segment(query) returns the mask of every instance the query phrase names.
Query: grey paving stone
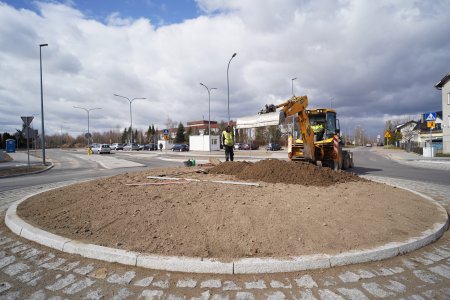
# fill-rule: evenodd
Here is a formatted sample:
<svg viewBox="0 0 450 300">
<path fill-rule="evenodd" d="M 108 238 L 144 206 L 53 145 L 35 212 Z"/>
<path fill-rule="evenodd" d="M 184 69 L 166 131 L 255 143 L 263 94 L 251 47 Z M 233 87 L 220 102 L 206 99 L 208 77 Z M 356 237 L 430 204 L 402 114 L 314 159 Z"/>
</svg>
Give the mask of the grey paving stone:
<svg viewBox="0 0 450 300">
<path fill-rule="evenodd" d="M 42 278 L 42 276 L 38 276 L 34 278 L 28 282 L 26 284 L 30 286 L 34 286 L 33 287 L 37 285 Z"/>
<path fill-rule="evenodd" d="M 30 247 L 26 245 L 23 245 L 10 249 L 10 252 L 13 254 L 17 254 L 26 250 Z"/>
<path fill-rule="evenodd" d="M 61 296 L 52 296 L 47 299 L 48 300 L 63 300 L 63 299 Z M 64 300 L 68 300 L 66 299 L 64 299 Z"/>
<path fill-rule="evenodd" d="M 60 266 L 54 269 L 56 270 L 60 270 L 66 272 L 68 272 L 77 267 L 80 263 L 79 261 L 74 261 L 76 262 L 71 262 L 64 265 Z"/>
<path fill-rule="evenodd" d="M 34 248 L 31 248 L 26 251 L 20 254 L 23 255 L 24 260 L 25 259 L 29 259 L 38 255 L 42 254 L 42 251 L 39 250 Z"/>
<path fill-rule="evenodd" d="M 120 284 L 122 285 L 129 284 L 131 281 L 135 276 L 135 272 L 133 271 L 127 271 L 124 275 L 113 274 L 107 278 L 107 282 L 112 283 Z"/>
<path fill-rule="evenodd" d="M 190 298 L 190 300 L 209 300 L 211 296 L 209 289 L 208 291 L 203 292 L 199 297 L 195 297 L 195 296 Z"/>
<path fill-rule="evenodd" d="M 369 299 L 363 292 L 355 288 L 351 289 L 345 288 L 337 288 L 338 292 L 345 296 L 347 298 L 351 300 L 364 300 Z"/>
<path fill-rule="evenodd" d="M 277 289 L 281 288 L 288 289 L 292 288 L 292 284 L 290 282 L 286 283 L 281 282 L 279 281 L 273 280 L 270 282 L 270 286 L 273 288 L 277 288 Z"/>
<path fill-rule="evenodd" d="M 356 272 L 361 278 L 366 279 L 372 278 L 376 276 L 375 274 L 367 270 L 361 269 L 360 269 Z"/>
<path fill-rule="evenodd" d="M 245 288 L 248 289 L 266 289 L 267 287 L 262 279 L 257 281 L 249 282 L 245 282 Z"/>
<path fill-rule="evenodd" d="M 134 293 L 130 291 L 126 288 L 122 288 L 118 290 L 117 294 L 116 294 L 110 299 L 115 300 L 121 300 L 126 299 L 134 295 Z"/>
<path fill-rule="evenodd" d="M 406 298 L 401 298 L 400 300 L 404 299 L 411 300 L 425 300 L 425 298 L 424 298 L 419 295 L 412 295 Z"/>
<path fill-rule="evenodd" d="M 450 251 L 440 248 L 435 248 L 433 252 L 435 254 L 440 256 L 444 258 L 450 258 Z"/>
<path fill-rule="evenodd" d="M 313 294 L 311 290 L 308 289 L 300 291 L 297 295 L 296 292 L 293 292 L 292 295 L 292 299 L 297 300 L 317 300 L 317 299 Z"/>
<path fill-rule="evenodd" d="M 337 283 L 335 278 L 331 276 L 325 276 L 319 279 L 322 285 L 326 287 L 335 286 Z"/>
<path fill-rule="evenodd" d="M 184 300 L 187 298 L 184 296 L 176 295 L 172 294 L 168 294 L 165 298 L 168 300 Z"/>
<path fill-rule="evenodd" d="M 35 292 L 28 298 L 25 300 L 44 300 L 46 299 L 46 295 L 44 291 L 45 290 L 39 290 Z"/>
<path fill-rule="evenodd" d="M 152 284 L 152 286 L 158 287 L 162 289 L 167 289 L 169 288 L 169 284 L 170 284 L 168 279 L 164 279 L 166 280 L 162 280 L 154 281 Z"/>
<path fill-rule="evenodd" d="M 277 292 L 268 293 L 266 294 L 267 300 L 285 300 L 286 298 L 285 294 L 284 293 L 280 291 L 275 291 Z"/>
<path fill-rule="evenodd" d="M 347 283 L 354 282 L 358 282 L 361 278 L 360 276 L 352 272 L 348 271 L 345 272 L 338 275 L 342 282 Z"/>
<path fill-rule="evenodd" d="M 6 255 L 4 251 L 0 251 L 0 258 L 6 257 L 4 256 Z"/>
<path fill-rule="evenodd" d="M 153 281 L 153 277 L 147 277 L 143 278 L 139 280 L 134 283 L 135 286 L 146 287 L 148 287 L 151 283 Z"/>
<path fill-rule="evenodd" d="M 6 257 L 5 257 L 1 259 L 0 260 L 0 269 L 4 268 L 4 267 L 9 265 L 13 263 L 16 259 L 15 256 L 8 256 Z"/>
<path fill-rule="evenodd" d="M 395 273 L 390 270 L 386 268 L 380 268 L 380 269 L 375 271 L 377 275 L 384 276 L 389 276 L 394 274 Z"/>
<path fill-rule="evenodd" d="M 380 285 L 376 283 L 362 283 L 362 287 L 367 291 L 374 296 L 378 298 L 383 298 L 392 297 L 396 295 L 394 293 L 389 291 L 384 291 L 386 290 L 382 289 Z"/>
<path fill-rule="evenodd" d="M 23 283 L 26 283 L 37 277 L 44 272 L 42 271 L 44 270 L 36 270 L 38 271 L 31 272 L 27 272 L 21 275 L 16 278 L 17 280 Z"/>
<path fill-rule="evenodd" d="M 242 289 L 235 283 L 236 282 L 231 281 L 224 281 L 223 284 L 223 290 L 226 291 L 237 291 Z"/>
<path fill-rule="evenodd" d="M 47 256 L 44 257 L 39 259 L 40 258 L 34 257 L 33 257 L 29 259 L 33 261 L 38 265 L 40 265 L 47 262 L 48 261 L 55 258 L 55 255 L 52 253 L 48 253 Z"/>
<path fill-rule="evenodd" d="M 234 299 L 239 300 L 254 300 L 256 299 L 253 293 L 247 292 L 237 292 L 236 294 L 236 298 Z"/>
<path fill-rule="evenodd" d="M 404 272 L 404 269 L 400 267 L 392 267 L 394 268 L 389 268 L 389 269 L 392 273 L 397 274 Z"/>
<path fill-rule="evenodd" d="M 435 283 L 442 281 L 442 278 L 438 276 L 424 270 L 413 270 L 413 273 L 417 278 L 426 283 L 434 284 Z"/>
<path fill-rule="evenodd" d="M 65 259 L 61 258 L 57 258 L 55 261 L 51 262 L 46 262 L 40 265 L 40 267 L 51 270 L 53 270 L 58 267 L 65 263 L 66 261 Z"/>
<path fill-rule="evenodd" d="M 432 260 L 426 259 L 422 257 L 413 257 L 415 258 L 411 258 L 411 260 L 415 261 L 421 264 L 426 266 L 429 265 L 433 264 L 434 262 Z"/>
<path fill-rule="evenodd" d="M 86 296 L 81 299 L 88 300 L 100 300 L 104 298 L 103 294 L 101 289 L 95 289 L 97 290 L 92 290 L 87 293 Z"/>
<path fill-rule="evenodd" d="M 402 259 L 403 265 L 407 268 L 411 270 L 411 269 L 415 269 L 418 265 L 412 261 L 408 259 Z"/>
<path fill-rule="evenodd" d="M 230 297 L 228 295 L 218 294 L 214 294 L 211 298 L 211 300 L 230 300 Z"/>
<path fill-rule="evenodd" d="M 436 262 L 440 261 L 444 259 L 445 258 L 441 256 L 431 252 L 425 252 L 421 255 L 426 259 L 428 259 L 433 261 Z"/>
<path fill-rule="evenodd" d="M 147 300 L 158 300 L 163 298 L 164 292 L 160 290 L 145 290 L 141 292 L 140 298 Z"/>
<path fill-rule="evenodd" d="M 82 291 L 83 290 L 95 283 L 96 281 L 89 278 L 85 278 L 81 280 L 77 282 L 76 282 L 70 286 L 65 288 L 62 292 L 66 294 L 72 295 Z"/>
<path fill-rule="evenodd" d="M 84 266 L 74 269 L 73 272 L 82 275 L 86 275 L 93 271 L 95 267 L 91 264 Z"/>
<path fill-rule="evenodd" d="M 319 290 L 319 295 L 321 300 L 345 300 L 344 298 L 329 290 L 327 289 L 323 289 L 325 290 Z"/>
<path fill-rule="evenodd" d="M 0 246 L 5 245 L 13 241 L 12 239 L 7 237 L 2 237 L 4 238 L 0 238 Z"/>
<path fill-rule="evenodd" d="M 201 282 L 200 287 L 203 288 L 220 288 L 222 286 L 221 281 L 222 280 L 210 279 L 212 280 L 208 280 Z"/>
<path fill-rule="evenodd" d="M 15 242 L 14 242 L 10 244 L 5 245 L 3 248 L 5 250 L 17 247 L 18 246 L 24 245 L 22 244 L 24 243 L 17 241 Z"/>
<path fill-rule="evenodd" d="M 12 264 L 3 269 L 3 272 L 8 275 L 10 276 L 14 276 L 27 270 L 31 268 L 27 265 L 23 263 L 14 263 L 16 264 Z"/>
<path fill-rule="evenodd" d="M 197 285 L 197 281 L 193 279 L 185 279 L 183 280 L 178 280 L 176 284 L 176 287 L 181 288 L 193 288 Z"/>
<path fill-rule="evenodd" d="M 69 285 L 74 283 L 76 281 L 75 276 L 76 275 L 70 274 L 56 281 L 56 282 L 50 285 L 46 286 L 46 290 L 47 289 L 51 291 L 57 291 L 62 289 Z"/>
<path fill-rule="evenodd" d="M 0 295 L 0 300 L 14 300 L 21 299 L 21 292 L 19 291 L 11 291 L 9 292 L 5 293 L 7 294 Z"/>
<path fill-rule="evenodd" d="M 439 265 L 434 267 L 429 268 L 430 271 L 448 279 L 450 279 L 450 267 L 443 265 Z"/>
<path fill-rule="evenodd" d="M 317 283 L 316 283 L 310 275 L 303 275 L 302 277 L 298 278 L 295 279 L 295 280 L 297 284 L 300 288 L 308 288 L 310 289 L 314 287 L 318 287 Z"/>
<path fill-rule="evenodd" d="M 9 290 L 12 286 L 9 282 L 0 282 L 0 293 L 4 293 L 2 292 Z"/>
<path fill-rule="evenodd" d="M 399 282 L 393 280 L 389 280 L 389 284 L 384 286 L 391 291 L 393 291 L 398 294 L 400 293 L 404 293 L 406 290 L 406 286 Z"/>
</svg>

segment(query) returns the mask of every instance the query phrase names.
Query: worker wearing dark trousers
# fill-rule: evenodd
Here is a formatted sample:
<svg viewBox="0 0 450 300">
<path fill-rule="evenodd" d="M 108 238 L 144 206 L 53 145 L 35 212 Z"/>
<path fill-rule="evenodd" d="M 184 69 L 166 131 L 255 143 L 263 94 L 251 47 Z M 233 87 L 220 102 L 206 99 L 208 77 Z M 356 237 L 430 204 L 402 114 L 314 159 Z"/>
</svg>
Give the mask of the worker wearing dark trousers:
<svg viewBox="0 0 450 300">
<path fill-rule="evenodd" d="M 222 142 L 224 146 L 225 150 L 225 155 L 226 161 L 230 161 L 229 160 L 233 161 L 234 159 L 234 147 L 233 134 L 230 126 L 227 126 L 226 131 L 225 129 L 222 133 Z"/>
</svg>

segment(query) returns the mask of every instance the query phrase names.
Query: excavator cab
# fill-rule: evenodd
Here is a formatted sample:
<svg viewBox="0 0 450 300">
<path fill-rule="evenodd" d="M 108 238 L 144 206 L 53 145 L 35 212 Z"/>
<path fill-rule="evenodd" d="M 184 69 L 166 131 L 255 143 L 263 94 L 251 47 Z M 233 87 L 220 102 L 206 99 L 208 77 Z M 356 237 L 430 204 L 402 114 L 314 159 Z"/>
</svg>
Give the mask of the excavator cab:
<svg viewBox="0 0 450 300">
<path fill-rule="evenodd" d="M 339 123 L 336 117 L 336 111 L 329 109 L 316 109 L 312 110 L 307 110 L 306 112 L 309 118 L 310 123 L 312 129 L 314 133 L 314 138 L 315 142 L 318 142 L 332 138 L 339 133 Z"/>
</svg>

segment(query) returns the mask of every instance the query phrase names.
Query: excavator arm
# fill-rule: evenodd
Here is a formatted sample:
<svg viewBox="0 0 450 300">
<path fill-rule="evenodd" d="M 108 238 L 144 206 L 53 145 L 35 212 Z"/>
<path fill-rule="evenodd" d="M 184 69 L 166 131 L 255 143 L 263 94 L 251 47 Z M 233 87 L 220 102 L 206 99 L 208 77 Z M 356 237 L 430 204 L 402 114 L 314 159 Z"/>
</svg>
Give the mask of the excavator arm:
<svg viewBox="0 0 450 300">
<path fill-rule="evenodd" d="M 272 106 L 266 106 L 266 110 L 262 109 L 257 116 L 246 117 L 237 119 L 237 128 L 251 128 L 275 125 L 279 125 L 284 122 L 285 118 L 294 115 L 298 113 L 298 121 L 302 136 L 304 147 L 304 151 L 305 159 L 315 162 L 314 139 L 314 134 L 312 130 L 306 110 L 308 104 L 308 100 L 307 96 L 294 96 L 285 102 L 275 106 L 279 111 L 273 112 Z M 292 141 L 290 141 L 291 145 Z"/>
</svg>

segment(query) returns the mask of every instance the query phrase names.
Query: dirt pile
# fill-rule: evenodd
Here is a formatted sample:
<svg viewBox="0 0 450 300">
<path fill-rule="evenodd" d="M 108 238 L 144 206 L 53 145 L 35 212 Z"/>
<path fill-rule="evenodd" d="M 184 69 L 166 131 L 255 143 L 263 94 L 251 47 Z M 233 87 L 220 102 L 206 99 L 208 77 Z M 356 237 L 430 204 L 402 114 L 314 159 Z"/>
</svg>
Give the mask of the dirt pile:
<svg viewBox="0 0 450 300">
<path fill-rule="evenodd" d="M 262 160 L 255 163 L 247 162 L 226 162 L 210 169 L 209 174 L 220 174 L 233 175 L 240 179 L 247 180 L 256 180 L 271 183 L 300 184 L 307 186 L 329 186 L 334 184 L 361 181 L 365 180 L 354 174 L 343 171 L 334 171 L 328 168 L 323 168 L 304 162 L 298 162 L 269 159 L 270 160 Z"/>
</svg>

